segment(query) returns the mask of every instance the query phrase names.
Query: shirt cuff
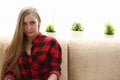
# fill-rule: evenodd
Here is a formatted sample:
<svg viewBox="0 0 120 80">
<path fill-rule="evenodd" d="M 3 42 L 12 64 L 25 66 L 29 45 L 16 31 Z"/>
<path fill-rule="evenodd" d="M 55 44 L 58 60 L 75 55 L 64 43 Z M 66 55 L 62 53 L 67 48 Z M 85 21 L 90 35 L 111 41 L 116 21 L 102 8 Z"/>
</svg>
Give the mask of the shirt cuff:
<svg viewBox="0 0 120 80">
<path fill-rule="evenodd" d="M 56 74 L 57 78 L 61 77 L 60 76 L 60 73 L 56 71 L 52 71 L 51 73 L 50 71 L 50 76 L 52 74 Z"/>
<path fill-rule="evenodd" d="M 5 76 L 5 80 L 15 80 L 14 76 L 9 74 Z"/>
</svg>

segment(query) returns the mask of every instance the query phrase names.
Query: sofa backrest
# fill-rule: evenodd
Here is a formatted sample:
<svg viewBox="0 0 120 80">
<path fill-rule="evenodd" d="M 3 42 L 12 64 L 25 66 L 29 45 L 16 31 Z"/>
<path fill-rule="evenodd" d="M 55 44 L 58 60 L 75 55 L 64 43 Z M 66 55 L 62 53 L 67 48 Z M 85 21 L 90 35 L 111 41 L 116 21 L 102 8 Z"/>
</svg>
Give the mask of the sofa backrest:
<svg viewBox="0 0 120 80">
<path fill-rule="evenodd" d="M 69 70 L 68 68 L 69 74 L 69 80 L 120 80 L 120 40 L 118 39 L 111 38 L 97 39 L 88 39 L 80 38 L 78 39 L 73 39 L 69 40 L 68 44 L 69 54 L 68 63 L 69 61 Z"/>
</svg>

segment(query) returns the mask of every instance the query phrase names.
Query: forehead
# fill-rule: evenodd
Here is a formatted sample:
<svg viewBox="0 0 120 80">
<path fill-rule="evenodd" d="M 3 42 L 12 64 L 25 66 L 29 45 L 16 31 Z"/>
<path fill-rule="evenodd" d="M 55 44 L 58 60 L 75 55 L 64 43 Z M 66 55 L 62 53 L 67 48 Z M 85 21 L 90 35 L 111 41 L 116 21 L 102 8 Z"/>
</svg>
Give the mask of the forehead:
<svg viewBox="0 0 120 80">
<path fill-rule="evenodd" d="M 24 17 L 24 22 L 27 22 L 37 19 L 35 14 L 31 13 L 27 15 Z"/>
</svg>

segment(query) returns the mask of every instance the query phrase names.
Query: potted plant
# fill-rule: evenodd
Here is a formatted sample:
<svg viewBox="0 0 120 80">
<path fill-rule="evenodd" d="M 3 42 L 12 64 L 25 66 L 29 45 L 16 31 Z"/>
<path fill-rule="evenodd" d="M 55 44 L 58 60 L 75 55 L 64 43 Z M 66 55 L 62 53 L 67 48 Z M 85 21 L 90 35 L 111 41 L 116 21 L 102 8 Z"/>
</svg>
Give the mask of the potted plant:
<svg viewBox="0 0 120 80">
<path fill-rule="evenodd" d="M 55 32 L 54 24 L 48 24 L 45 29 L 46 35 L 55 37 L 55 34 L 56 30 Z"/>
<path fill-rule="evenodd" d="M 114 27 L 110 22 L 106 22 L 105 24 L 105 28 L 104 33 L 106 36 L 114 36 L 115 32 L 115 28 Z"/>
<path fill-rule="evenodd" d="M 81 23 L 77 22 L 73 22 L 75 23 L 72 23 L 71 29 L 72 31 L 72 36 L 74 37 L 78 37 L 83 35 L 84 28 Z"/>
</svg>

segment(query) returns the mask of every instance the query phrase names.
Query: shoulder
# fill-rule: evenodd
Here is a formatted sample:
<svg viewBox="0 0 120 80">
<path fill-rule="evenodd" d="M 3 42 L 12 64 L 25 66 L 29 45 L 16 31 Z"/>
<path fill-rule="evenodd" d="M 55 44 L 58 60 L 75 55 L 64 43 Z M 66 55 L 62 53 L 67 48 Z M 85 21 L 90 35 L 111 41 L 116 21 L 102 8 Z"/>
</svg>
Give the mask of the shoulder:
<svg viewBox="0 0 120 80">
<path fill-rule="evenodd" d="M 43 35 L 45 43 L 46 42 L 47 42 L 52 45 L 57 44 L 59 44 L 56 38 L 55 38 L 51 36 L 49 36 Z"/>
</svg>

